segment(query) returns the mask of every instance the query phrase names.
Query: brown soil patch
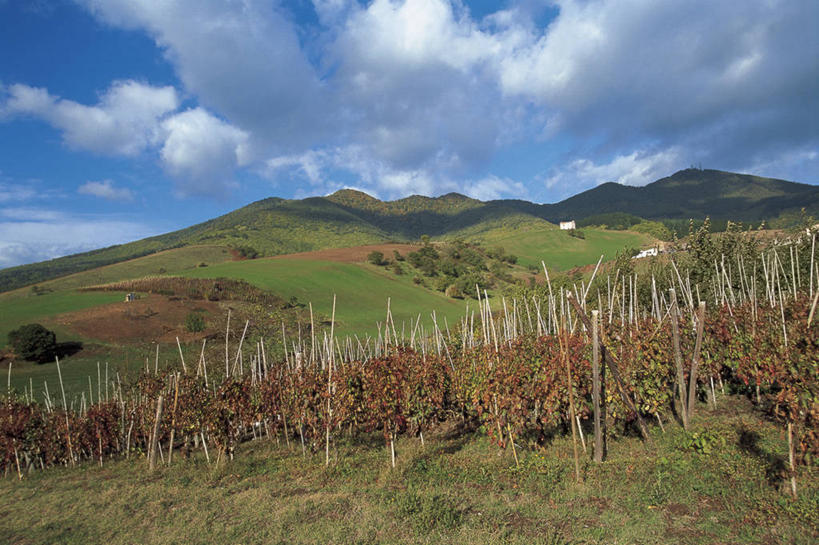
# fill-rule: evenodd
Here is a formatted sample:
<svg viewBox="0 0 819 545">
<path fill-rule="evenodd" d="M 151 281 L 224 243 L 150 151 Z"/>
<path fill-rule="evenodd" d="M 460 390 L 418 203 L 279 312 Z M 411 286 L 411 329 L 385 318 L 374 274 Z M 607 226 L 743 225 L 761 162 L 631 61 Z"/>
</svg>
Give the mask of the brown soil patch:
<svg viewBox="0 0 819 545">
<path fill-rule="evenodd" d="M 177 336 L 181 342 L 188 342 L 208 336 L 217 332 L 213 325 L 216 317 L 221 317 L 223 312 L 217 303 L 208 301 L 171 298 L 153 294 L 146 296 L 131 302 L 119 302 L 74 312 L 61 314 L 55 317 L 53 322 L 66 327 L 82 337 L 106 342 L 119 343 L 155 341 L 165 343 L 174 343 Z M 202 311 L 207 325 L 206 330 L 198 333 L 191 333 L 186 330 L 184 324 L 186 316 L 193 311 Z"/>
<path fill-rule="evenodd" d="M 393 243 L 387 243 L 383 244 L 369 245 L 344 248 L 329 249 L 307 252 L 290 254 L 272 257 L 271 259 L 301 259 L 330 261 L 346 263 L 355 263 L 366 262 L 369 254 L 374 251 L 379 251 L 383 253 L 385 258 L 392 260 L 394 251 L 397 251 L 406 257 L 408 253 L 421 249 L 420 245 Z"/>
</svg>

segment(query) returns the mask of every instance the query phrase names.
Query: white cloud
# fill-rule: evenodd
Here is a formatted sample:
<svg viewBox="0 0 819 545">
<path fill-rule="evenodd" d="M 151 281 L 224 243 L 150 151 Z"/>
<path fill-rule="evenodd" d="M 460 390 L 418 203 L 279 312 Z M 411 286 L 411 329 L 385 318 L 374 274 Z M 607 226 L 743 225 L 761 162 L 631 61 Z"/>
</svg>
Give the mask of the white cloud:
<svg viewBox="0 0 819 545">
<path fill-rule="evenodd" d="M 103 217 L 90 217 L 67 214 L 47 209 L 4 209 L 0 213 L 0 231 L 0 269 L 26 263 L 40 261 L 139 239 L 157 234 L 154 230 L 145 225 L 135 222 Z M 12 221 L 17 217 L 21 221 Z"/>
<path fill-rule="evenodd" d="M 29 186 L 19 184 L 5 183 L 0 180 L 0 203 L 29 200 L 38 194 L 33 188 Z"/>
<path fill-rule="evenodd" d="M 120 27 L 144 29 L 164 52 L 167 59 L 174 67 L 186 90 L 195 95 L 203 107 L 217 112 L 233 123 L 254 134 L 263 144 L 286 148 L 296 143 L 305 144 L 304 136 L 323 131 L 327 98 L 323 93 L 320 77 L 302 49 L 298 30 L 275 3 L 254 1 L 224 2 L 213 0 L 180 0 L 173 2 L 118 0 L 81 0 L 101 20 Z"/>
<path fill-rule="evenodd" d="M 579 189 L 585 189 L 608 182 L 614 182 L 626 185 L 640 186 L 653 182 L 685 166 L 682 162 L 679 149 L 672 148 L 652 153 L 641 151 L 625 155 L 618 155 L 608 162 L 599 164 L 587 159 L 577 159 L 563 168 L 555 170 L 546 178 L 545 183 L 547 187 L 573 192 Z"/>
<path fill-rule="evenodd" d="M 818 150 L 819 45 L 813 23 L 819 19 L 819 3 L 809 0 L 685 0 L 658 2 L 635 0 L 558 0 L 548 6 L 533 2 L 516 3 L 479 20 L 458 0 L 375 0 L 365 3 L 343 0 L 313 0 L 319 23 L 305 26 L 288 3 L 265 2 L 81 0 L 101 22 L 149 34 L 175 69 L 184 90 L 200 107 L 174 115 L 147 85 L 127 93 L 114 86 L 93 106 L 82 106 L 30 87 L 9 88 L 5 110 L 40 116 L 62 130 L 69 146 L 129 156 L 156 146 L 165 170 L 178 179 L 181 194 L 217 194 L 231 186 L 233 169 L 246 165 L 275 179 L 291 174 L 290 184 L 320 189 L 338 186 L 337 171 L 361 177 L 350 182 L 391 196 L 406 192 L 439 193 L 456 187 L 487 195 L 510 195 L 486 172 L 498 153 L 522 143 L 569 150 L 557 164 L 542 163 L 551 187 L 575 190 L 609 179 L 637 185 L 668 174 L 685 157 L 725 169 L 764 165 L 781 177 L 806 171 L 793 158 L 802 150 Z M 537 16 L 553 9 L 556 17 L 544 26 Z"/>
<path fill-rule="evenodd" d="M 247 133 L 213 116 L 201 108 L 195 108 L 175 115 L 162 122 L 162 129 L 165 135 L 164 142 L 160 152 L 162 163 L 171 174 L 183 180 L 179 189 L 185 194 L 210 194 L 217 193 L 231 184 L 233 168 L 245 164 Z"/>
<path fill-rule="evenodd" d="M 464 193 L 469 196 L 482 201 L 493 200 L 512 197 L 517 198 L 522 198 L 526 196 L 528 192 L 526 188 L 522 183 L 507 178 L 503 178 L 493 175 L 484 178 L 466 183 L 463 188 Z"/>
<path fill-rule="evenodd" d="M 110 180 L 104 180 L 102 181 L 89 181 L 79 187 L 77 191 L 81 194 L 90 195 L 113 201 L 133 201 L 134 197 L 133 192 L 127 188 L 119 188 Z"/>
<path fill-rule="evenodd" d="M 158 125 L 162 117 L 178 107 L 178 98 L 173 87 L 156 87 L 130 80 L 115 82 L 102 94 L 98 103 L 92 107 L 51 95 L 47 90 L 16 83 L 8 87 L 8 98 L 0 110 L 6 115 L 29 115 L 42 119 L 61 131 L 65 142 L 69 147 L 103 154 L 133 156 L 138 154 L 156 142 Z"/>
</svg>

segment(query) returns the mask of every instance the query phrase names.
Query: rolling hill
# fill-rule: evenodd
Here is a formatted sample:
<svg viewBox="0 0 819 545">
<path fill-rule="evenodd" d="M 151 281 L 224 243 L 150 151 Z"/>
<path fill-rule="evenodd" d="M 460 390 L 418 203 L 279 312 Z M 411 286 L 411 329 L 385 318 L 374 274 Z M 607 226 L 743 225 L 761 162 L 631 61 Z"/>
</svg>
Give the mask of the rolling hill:
<svg viewBox="0 0 819 545">
<path fill-rule="evenodd" d="M 600 213 L 622 212 L 649 219 L 728 219 L 748 222 L 771 219 L 806 208 L 809 213 L 819 214 L 819 187 L 780 180 L 713 170 L 687 169 L 643 187 L 633 187 L 607 183 L 554 204 L 538 204 L 520 200 L 480 201 L 455 193 L 433 198 L 416 195 L 386 203 L 355 190 L 342 190 L 328 196 L 294 200 L 271 198 L 258 201 L 217 218 L 177 231 L 125 244 L 37 263 L 0 270 L 0 292 L 170 249 L 195 245 L 206 245 L 237 248 L 249 247 L 266 256 L 394 241 L 412 241 L 424 234 L 441 239 L 459 237 L 480 241 L 509 239 L 516 230 L 544 232 L 556 228 L 551 224 L 566 219 L 580 219 Z"/>
</svg>

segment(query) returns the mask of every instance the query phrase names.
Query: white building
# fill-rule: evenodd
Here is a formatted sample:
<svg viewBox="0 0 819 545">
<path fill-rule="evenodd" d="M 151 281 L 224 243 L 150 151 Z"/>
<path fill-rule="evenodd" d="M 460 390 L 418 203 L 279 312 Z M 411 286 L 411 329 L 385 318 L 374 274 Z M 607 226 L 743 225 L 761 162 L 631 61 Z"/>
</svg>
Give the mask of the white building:
<svg viewBox="0 0 819 545">
<path fill-rule="evenodd" d="M 647 250 L 641 250 L 637 255 L 633 256 L 633 259 L 645 258 L 646 257 L 653 256 L 657 256 L 658 254 L 658 248 L 654 247 L 656 248 L 645 249 Z"/>
<path fill-rule="evenodd" d="M 572 230 L 576 229 L 576 225 L 574 220 L 569 220 L 571 221 L 560 222 L 559 226 L 561 230 Z"/>
</svg>

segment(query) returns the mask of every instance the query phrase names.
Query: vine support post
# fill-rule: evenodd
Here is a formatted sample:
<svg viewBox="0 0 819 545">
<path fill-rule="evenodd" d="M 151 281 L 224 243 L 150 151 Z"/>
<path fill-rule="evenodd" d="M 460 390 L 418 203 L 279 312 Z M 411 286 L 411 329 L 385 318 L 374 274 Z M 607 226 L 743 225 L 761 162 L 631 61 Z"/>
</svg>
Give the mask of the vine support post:
<svg viewBox="0 0 819 545">
<path fill-rule="evenodd" d="M 697 376 L 700 359 L 706 306 L 705 301 L 700 301 L 698 310 L 697 331 L 696 341 L 693 355 L 689 380 L 687 418 L 689 421 L 692 415 L 696 400 Z"/>
<path fill-rule="evenodd" d="M 176 419 L 176 415 L 178 399 L 179 385 L 179 377 L 178 374 L 174 377 L 175 386 L 174 393 L 174 400 L 173 404 L 170 436 L 168 448 L 168 466 L 170 467 L 172 460 L 172 455 L 174 447 L 174 442 Z"/>
<path fill-rule="evenodd" d="M 604 430 L 601 424 L 601 400 L 602 386 L 600 369 L 599 328 L 599 310 L 592 310 L 592 344 L 593 366 L 593 393 L 594 415 L 594 461 L 599 463 L 603 461 L 605 452 L 604 439 Z"/>
<path fill-rule="evenodd" d="M 66 436 L 70 459 L 72 467 L 75 465 L 72 445 L 69 427 L 68 406 L 67 406 L 59 359 L 56 355 L 55 358 L 62 395 L 66 426 Z"/>
<path fill-rule="evenodd" d="M 394 431 L 391 431 L 390 436 L 391 463 L 393 469 L 394 467 L 395 469 L 395 449 L 394 447 L 395 435 Z"/>
<path fill-rule="evenodd" d="M 325 440 L 325 466 L 329 466 L 330 460 L 329 452 L 330 446 L 330 434 L 332 411 L 331 403 L 332 391 L 332 383 L 333 365 L 335 357 L 335 353 L 332 348 L 334 332 L 334 324 L 336 304 L 336 295 L 334 294 L 331 320 L 330 347 L 330 354 L 328 372 L 328 386 L 327 413 L 327 417 L 325 425 L 326 429 Z M 394 466 L 394 453 L 393 455 L 393 468 Z"/>
<path fill-rule="evenodd" d="M 512 433 L 510 424 L 507 421 L 507 430 L 511 447 L 512 447 L 513 456 L 516 464 L 516 467 L 519 467 L 519 460 L 516 451 L 514 440 Z"/>
<path fill-rule="evenodd" d="M 641 435 L 646 442 L 651 443 L 651 438 L 642 416 L 626 390 L 621 377 L 616 363 L 604 344 L 601 341 L 601 351 L 604 363 L 608 366 L 612 373 L 620 395 L 624 403 L 636 416 Z M 574 308 L 577 314 L 587 329 L 591 329 L 591 322 L 587 315 L 580 306 L 573 296 L 569 293 L 568 300 Z"/>
<path fill-rule="evenodd" d="M 672 331 L 672 336 L 675 365 L 677 373 L 677 381 L 680 405 L 681 409 L 680 412 L 684 429 L 688 431 L 689 425 L 689 413 L 686 402 L 687 395 L 680 344 L 678 316 L 678 304 L 675 288 L 669 289 L 671 307 L 670 311 Z"/>
<path fill-rule="evenodd" d="M 160 421 L 161 420 L 163 405 L 163 396 L 159 395 L 157 399 L 157 405 L 155 421 L 150 439 L 149 453 L 148 454 L 149 470 L 152 471 L 156 468 L 156 454 L 158 441 Z"/>
<path fill-rule="evenodd" d="M 793 426 L 791 421 L 789 420 L 787 425 L 788 439 L 789 455 L 790 477 L 790 482 L 791 494 L 795 499 L 797 496 L 796 475 L 795 468 L 794 451 L 793 440 Z"/>
<path fill-rule="evenodd" d="M 571 373 L 570 360 L 568 352 L 569 332 L 564 322 L 561 325 L 560 339 L 562 339 L 560 344 L 562 359 L 564 360 L 567 380 L 567 387 L 569 399 L 570 417 L 571 422 L 576 483 L 580 483 L 580 478 L 579 455 L 577 445 L 577 427 L 575 406 L 574 403 L 573 386 Z M 571 293 L 567 291 L 569 300 L 574 301 L 571 297 Z M 516 463 L 517 457 L 515 453 Z M 514 443 L 513 446 L 513 453 L 514 451 Z"/>
</svg>

